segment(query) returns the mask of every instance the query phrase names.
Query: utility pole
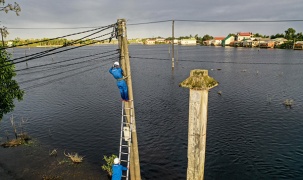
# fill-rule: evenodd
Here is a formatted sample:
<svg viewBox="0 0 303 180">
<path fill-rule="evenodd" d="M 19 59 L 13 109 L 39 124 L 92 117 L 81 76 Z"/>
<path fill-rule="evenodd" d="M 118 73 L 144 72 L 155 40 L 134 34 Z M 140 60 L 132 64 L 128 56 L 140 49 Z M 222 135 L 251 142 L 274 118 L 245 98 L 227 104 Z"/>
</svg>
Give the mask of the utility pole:
<svg viewBox="0 0 303 180">
<path fill-rule="evenodd" d="M 205 160 L 206 140 L 207 119 L 208 97 L 208 90 L 218 85 L 217 81 L 211 77 L 208 76 L 208 70 L 194 69 L 196 70 L 191 70 L 190 75 L 187 79 L 180 83 L 179 86 L 184 87 L 190 88 L 189 110 L 188 141 L 188 151 L 187 155 L 188 159 L 187 174 L 187 180 L 202 180 L 204 177 L 204 166 Z"/>
<path fill-rule="evenodd" d="M 172 70 L 174 70 L 174 19 L 172 22 Z"/>
<path fill-rule="evenodd" d="M 2 42 L 3 49 L 4 47 L 4 42 L 3 33 L 4 33 L 2 28 L 0 28 L 1 32 Z"/>
<path fill-rule="evenodd" d="M 119 34 L 118 40 L 120 40 L 119 45 L 121 49 L 121 63 L 123 70 L 125 74 L 126 80 L 128 87 L 128 93 L 130 101 L 129 102 L 125 102 L 125 112 L 128 114 L 132 114 L 133 118 L 132 120 L 131 131 L 132 141 L 131 139 L 130 170 L 130 176 L 132 180 L 141 180 L 140 167 L 139 156 L 138 145 L 136 127 L 135 116 L 134 101 L 132 85 L 132 81 L 130 65 L 128 46 L 127 40 L 126 21 L 125 19 L 118 19 L 118 36 Z M 128 118 L 128 122 L 130 122 L 129 116 L 127 116 Z M 131 109 L 129 108 L 132 107 Z"/>
</svg>

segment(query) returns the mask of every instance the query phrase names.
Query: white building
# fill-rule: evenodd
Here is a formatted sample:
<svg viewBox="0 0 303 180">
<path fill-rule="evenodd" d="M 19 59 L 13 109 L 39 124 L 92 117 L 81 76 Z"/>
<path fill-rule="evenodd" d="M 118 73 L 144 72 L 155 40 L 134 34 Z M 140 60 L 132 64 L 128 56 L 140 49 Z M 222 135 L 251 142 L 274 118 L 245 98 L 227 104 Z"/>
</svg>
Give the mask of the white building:
<svg viewBox="0 0 303 180">
<path fill-rule="evenodd" d="M 235 41 L 241 41 L 245 39 L 249 39 L 253 37 L 253 36 L 252 32 L 238 32 L 236 35 Z"/>
<path fill-rule="evenodd" d="M 147 39 L 145 42 L 146 45 L 154 45 L 156 41 L 155 39 Z"/>
<path fill-rule="evenodd" d="M 13 46 L 13 42 L 12 41 L 8 41 L 7 44 L 8 47 L 12 47 Z"/>
<path fill-rule="evenodd" d="M 226 38 L 224 37 L 214 37 L 214 38 L 211 43 L 211 45 L 216 46 L 221 46 L 222 45 L 222 41 Z"/>
<path fill-rule="evenodd" d="M 180 41 L 180 45 L 196 45 L 197 43 L 195 38 L 190 38 L 192 39 L 181 39 Z"/>
</svg>

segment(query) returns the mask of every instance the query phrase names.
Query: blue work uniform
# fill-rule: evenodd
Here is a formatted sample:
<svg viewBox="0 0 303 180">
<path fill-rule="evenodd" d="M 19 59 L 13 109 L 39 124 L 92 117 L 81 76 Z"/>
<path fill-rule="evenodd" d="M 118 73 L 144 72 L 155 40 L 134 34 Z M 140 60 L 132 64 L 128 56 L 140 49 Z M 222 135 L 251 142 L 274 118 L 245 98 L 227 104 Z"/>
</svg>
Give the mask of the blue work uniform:
<svg viewBox="0 0 303 180">
<path fill-rule="evenodd" d="M 118 164 L 114 164 L 113 166 L 112 164 L 112 180 L 121 180 L 122 176 L 122 170 L 127 170 L 127 168 L 123 166 Z"/>
<path fill-rule="evenodd" d="M 127 101 L 129 100 L 128 95 L 128 88 L 126 83 L 124 79 L 123 78 L 123 72 L 122 68 L 118 67 L 111 67 L 109 71 L 117 81 L 117 85 L 120 91 L 121 97 L 123 100 Z"/>
</svg>

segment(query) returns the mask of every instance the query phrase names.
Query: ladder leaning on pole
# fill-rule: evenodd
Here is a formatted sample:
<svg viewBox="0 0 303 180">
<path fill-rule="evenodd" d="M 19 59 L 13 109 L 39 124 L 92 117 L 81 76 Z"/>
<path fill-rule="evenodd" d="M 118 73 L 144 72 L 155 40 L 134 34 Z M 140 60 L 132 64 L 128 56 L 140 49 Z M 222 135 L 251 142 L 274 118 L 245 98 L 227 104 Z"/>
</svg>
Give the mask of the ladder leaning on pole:
<svg viewBox="0 0 303 180">
<path fill-rule="evenodd" d="M 125 107 L 125 103 L 123 100 L 122 105 L 121 125 L 120 145 L 119 150 L 119 154 L 120 164 L 121 164 L 126 167 L 129 167 L 130 162 L 131 144 L 131 134 L 132 130 L 133 114 L 133 101 L 129 100 L 130 107 L 126 108 Z M 128 169 L 125 174 L 125 171 L 124 170 L 122 177 L 123 178 L 127 180 L 129 179 L 129 168 Z M 128 113 L 124 112 L 126 111 L 130 112 Z"/>
</svg>

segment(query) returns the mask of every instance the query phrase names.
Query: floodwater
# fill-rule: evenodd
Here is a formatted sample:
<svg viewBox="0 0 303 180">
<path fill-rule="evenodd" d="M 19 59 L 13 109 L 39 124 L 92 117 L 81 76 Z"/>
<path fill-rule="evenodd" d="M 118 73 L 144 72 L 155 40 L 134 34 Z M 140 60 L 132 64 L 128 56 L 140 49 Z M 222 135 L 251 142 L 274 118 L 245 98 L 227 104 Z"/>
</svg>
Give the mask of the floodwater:
<svg viewBox="0 0 303 180">
<path fill-rule="evenodd" d="M 190 46 L 175 46 L 175 68 L 172 72 L 170 57 L 171 48 L 166 45 L 149 46 L 137 45 L 129 45 L 131 64 L 138 140 L 141 170 L 141 174 L 144 179 L 186 179 L 187 155 L 188 104 L 189 90 L 178 86 L 189 74 L 191 69 L 207 69 L 210 76 L 219 81 L 219 85 L 209 91 L 205 179 L 303 179 L 303 141 L 301 137 L 303 130 L 303 51 L 269 49 Z M 13 114 L 16 121 L 27 118 L 27 123 L 23 125 L 25 131 L 29 133 L 46 153 L 45 157 L 39 153 L 41 157 L 37 162 L 21 163 L 15 160 L 0 158 L 0 165 L 19 177 L 30 177 L 24 169 L 29 168 L 39 171 L 49 163 L 48 150 L 57 149 L 62 158 L 63 151 L 76 152 L 85 157 L 83 168 L 76 171 L 91 174 L 97 179 L 104 178 L 107 174 L 99 167 L 104 163 L 102 159 L 103 155 L 118 154 L 119 147 L 121 104 L 120 96 L 114 80 L 108 71 L 114 59 L 109 60 L 105 57 L 85 63 L 79 63 L 87 59 L 79 59 L 56 65 L 58 68 L 42 67 L 19 71 L 17 78 L 21 87 L 27 89 L 23 101 L 16 103 L 15 111 L 6 115 L 0 123 L 0 136 L 4 142 L 7 132 L 13 137 L 9 117 Z M 53 63 L 81 56 L 85 56 L 100 52 L 115 50 L 118 46 L 93 46 L 65 52 L 36 60 L 28 61 L 28 67 L 49 63 Z M 17 57 L 45 50 L 41 48 L 15 48 L 12 56 Z M 292 108 L 283 107 L 283 103 L 287 98 L 294 101 Z M 0 156 L 9 155 L 8 149 L 0 149 Z M 17 70 L 26 68 L 26 63 L 16 65 Z M 31 172 L 37 179 L 41 179 L 42 174 Z M 71 66 L 62 66 L 69 63 L 75 63 Z"/>
</svg>

